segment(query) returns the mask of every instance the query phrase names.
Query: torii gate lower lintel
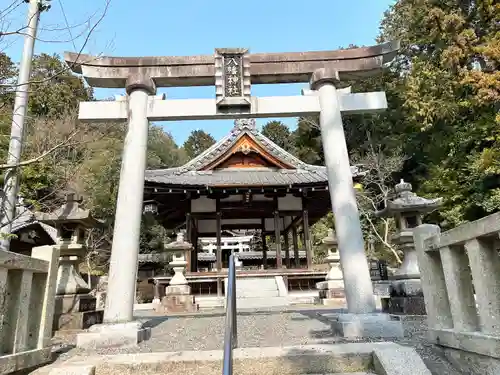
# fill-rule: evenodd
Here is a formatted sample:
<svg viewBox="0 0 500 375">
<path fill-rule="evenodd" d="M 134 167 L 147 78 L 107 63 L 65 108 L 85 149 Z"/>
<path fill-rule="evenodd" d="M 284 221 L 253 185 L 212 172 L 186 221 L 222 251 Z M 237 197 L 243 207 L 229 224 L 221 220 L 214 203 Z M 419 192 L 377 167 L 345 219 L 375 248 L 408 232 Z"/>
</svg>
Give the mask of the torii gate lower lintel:
<svg viewBox="0 0 500 375">
<path fill-rule="evenodd" d="M 124 146 L 115 221 L 107 299 L 104 319 L 107 324 L 132 322 L 144 182 L 149 121 L 218 119 L 223 118 L 294 117 L 319 113 L 321 130 L 331 198 L 349 312 L 358 314 L 375 312 L 375 304 L 352 181 L 349 159 L 342 122 L 342 113 L 372 112 L 386 109 L 387 105 L 384 92 L 351 94 L 349 89 L 336 89 L 341 79 L 367 76 L 375 73 L 395 57 L 399 43 L 389 43 L 379 46 L 337 51 L 250 55 L 246 49 L 217 49 L 214 56 L 139 58 L 96 58 L 66 53 L 66 60 L 75 72 L 82 73 L 89 84 L 96 87 L 125 87 L 128 95 L 126 100 L 81 103 L 79 117 L 83 121 L 113 121 L 128 120 L 128 130 Z M 250 97 L 251 83 L 276 83 L 309 81 L 311 89 L 296 97 Z M 215 99 L 170 100 L 155 96 L 157 87 L 215 85 Z"/>
</svg>

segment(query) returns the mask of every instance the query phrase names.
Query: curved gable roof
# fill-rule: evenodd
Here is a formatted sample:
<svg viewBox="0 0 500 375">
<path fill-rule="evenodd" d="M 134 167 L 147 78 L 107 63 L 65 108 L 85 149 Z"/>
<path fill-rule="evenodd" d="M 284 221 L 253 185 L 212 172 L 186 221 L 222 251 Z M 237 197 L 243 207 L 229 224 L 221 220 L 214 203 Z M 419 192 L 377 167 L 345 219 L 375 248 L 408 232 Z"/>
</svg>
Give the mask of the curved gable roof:
<svg viewBox="0 0 500 375">
<path fill-rule="evenodd" d="M 202 170 L 207 166 L 215 162 L 233 147 L 240 139 L 246 135 L 265 150 L 271 155 L 283 164 L 288 165 L 294 169 L 308 169 L 308 167 L 316 167 L 303 162 L 280 147 L 256 129 L 255 119 L 238 119 L 230 133 L 201 154 L 184 165 L 178 168 L 181 172 L 188 171 L 198 171 Z"/>
<path fill-rule="evenodd" d="M 212 186 L 263 186 L 328 183 L 326 167 L 307 164 L 283 149 L 257 130 L 254 119 L 237 119 L 231 132 L 201 154 L 182 166 L 174 168 L 151 170 L 146 170 L 145 181 L 173 185 Z M 248 136 L 259 146 L 282 164 L 289 166 L 289 169 L 274 169 L 266 168 L 244 169 L 233 169 L 233 168 L 213 170 L 209 168 L 231 150 L 234 145 L 244 136 Z M 358 167 L 351 167 L 353 178 L 360 175 Z"/>
</svg>

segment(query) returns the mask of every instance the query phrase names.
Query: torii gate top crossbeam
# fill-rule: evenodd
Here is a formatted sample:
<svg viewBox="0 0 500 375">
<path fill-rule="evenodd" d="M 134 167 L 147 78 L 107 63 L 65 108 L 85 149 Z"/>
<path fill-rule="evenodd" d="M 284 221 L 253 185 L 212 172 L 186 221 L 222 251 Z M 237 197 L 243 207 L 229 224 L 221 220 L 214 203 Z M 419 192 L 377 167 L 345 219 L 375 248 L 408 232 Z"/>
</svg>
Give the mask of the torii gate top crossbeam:
<svg viewBox="0 0 500 375">
<path fill-rule="evenodd" d="M 153 57 L 96 57 L 88 55 L 67 52 L 64 59 L 74 72 L 83 74 L 88 83 L 93 87 L 122 88 L 126 86 L 126 80 L 130 75 L 139 71 L 146 74 L 153 79 L 157 87 L 211 86 L 216 84 L 216 55 Z M 318 69 L 330 67 L 338 71 L 341 79 L 355 79 L 372 75 L 380 71 L 384 64 L 391 61 L 395 56 L 399 47 L 399 42 L 390 42 L 368 47 L 341 50 L 327 51 L 281 53 L 269 53 L 247 54 L 251 84 L 286 83 L 309 82 L 312 73 Z M 241 53 L 246 50 L 234 49 L 235 53 Z M 231 49 L 226 49 L 224 53 L 230 53 Z"/>
</svg>

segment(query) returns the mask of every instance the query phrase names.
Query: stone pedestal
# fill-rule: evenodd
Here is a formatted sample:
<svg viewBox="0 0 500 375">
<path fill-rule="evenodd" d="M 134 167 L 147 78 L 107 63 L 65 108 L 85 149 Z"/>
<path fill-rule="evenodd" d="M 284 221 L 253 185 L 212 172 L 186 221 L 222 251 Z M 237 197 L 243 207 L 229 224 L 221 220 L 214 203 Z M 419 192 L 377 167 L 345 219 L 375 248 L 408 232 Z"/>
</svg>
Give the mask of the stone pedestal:
<svg viewBox="0 0 500 375">
<path fill-rule="evenodd" d="M 61 295 L 56 296 L 54 310 L 55 310 L 53 326 L 53 330 L 79 330 L 86 329 L 93 325 L 102 323 L 103 319 L 103 310 L 96 310 L 96 298 L 87 294 Z"/>
<path fill-rule="evenodd" d="M 415 249 L 413 245 L 413 234 L 407 234 L 403 232 L 396 238 L 400 242 L 404 252 L 404 260 L 400 267 L 393 275 L 389 277 L 391 284 L 389 290 L 389 298 L 384 299 L 383 307 L 383 311 L 392 314 L 415 315 L 426 315 L 424 299 L 420 278 L 420 272 L 418 266 L 418 262 Z"/>
<path fill-rule="evenodd" d="M 79 330 L 86 329 L 93 325 L 102 323 L 103 319 L 103 310 L 96 310 L 96 298 L 89 294 L 90 289 L 85 281 L 77 271 L 79 259 L 77 255 L 64 255 L 60 259 L 58 274 L 54 312 L 53 330 Z M 80 249 L 65 249 L 61 251 L 72 252 L 76 252 Z"/>
<path fill-rule="evenodd" d="M 320 313 L 320 316 L 329 320 L 332 322 L 332 327 L 335 333 L 346 338 L 399 338 L 404 337 L 404 332 L 401 320 L 397 317 L 386 314 L 377 313 L 367 314 L 344 314 Z"/>
<path fill-rule="evenodd" d="M 345 305 L 345 294 L 343 276 L 340 266 L 340 259 L 337 248 L 337 242 L 333 230 L 330 229 L 327 236 L 322 241 L 324 245 L 328 246 L 328 256 L 325 261 L 330 264 L 330 269 L 326 277 L 326 281 L 320 282 L 316 284 L 319 294 L 320 303 L 324 305 Z"/>
<path fill-rule="evenodd" d="M 166 294 L 161 300 L 160 304 L 156 304 L 154 308 L 156 312 L 164 313 L 189 312 L 195 312 L 199 311 L 199 307 L 197 303 L 195 303 L 195 297 L 191 295 L 191 288 L 187 285 L 170 285 L 166 287 Z"/>
<path fill-rule="evenodd" d="M 385 299 L 383 311 L 391 314 L 414 315 L 426 315 L 426 312 L 423 293 L 420 279 L 408 279 L 404 280 L 394 280 L 390 287 L 390 297 Z"/>
<path fill-rule="evenodd" d="M 345 303 L 345 295 L 343 281 L 341 280 L 327 280 L 316 284 L 316 289 L 317 287 L 319 293 L 320 303 L 324 305 L 337 305 Z"/>
<path fill-rule="evenodd" d="M 77 342 L 76 344 L 78 348 L 91 349 L 118 347 L 126 347 L 135 346 L 142 341 L 150 339 L 151 329 L 148 327 L 144 327 L 141 322 L 135 321 L 131 321 L 133 322 L 109 324 L 101 324 L 95 325 L 89 328 L 88 331 L 77 335 Z"/>
</svg>

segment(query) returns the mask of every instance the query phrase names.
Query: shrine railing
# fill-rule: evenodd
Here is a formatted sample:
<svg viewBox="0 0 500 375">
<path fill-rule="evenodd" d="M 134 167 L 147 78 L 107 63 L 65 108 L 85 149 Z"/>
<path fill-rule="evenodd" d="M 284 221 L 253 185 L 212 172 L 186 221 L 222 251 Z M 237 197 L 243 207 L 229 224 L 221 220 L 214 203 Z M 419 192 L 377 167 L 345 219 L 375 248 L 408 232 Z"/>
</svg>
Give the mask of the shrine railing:
<svg viewBox="0 0 500 375">
<path fill-rule="evenodd" d="M 233 371 L 233 349 L 237 347 L 237 317 L 236 294 L 236 271 L 234 254 L 232 254 L 229 259 L 227 294 L 225 324 L 224 346 L 223 359 L 223 375 L 232 375 Z"/>
<path fill-rule="evenodd" d="M 422 287 L 425 299 L 430 339 L 438 345 L 500 359 L 500 296 L 500 258 L 498 250 L 500 227 L 500 212 L 476 221 L 465 224 L 443 233 L 434 225 L 422 225 L 415 229 L 414 236 L 421 275 Z"/>
<path fill-rule="evenodd" d="M 59 250 L 49 246 L 42 246 L 33 248 L 31 257 L 3 250 L 0 250 L 0 373 L 5 374 L 34 367 L 48 362 L 51 358 L 51 344 L 56 286 L 59 255 Z"/>
</svg>

